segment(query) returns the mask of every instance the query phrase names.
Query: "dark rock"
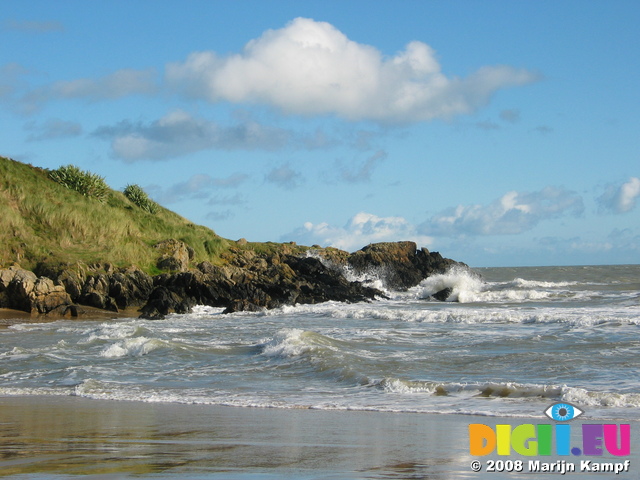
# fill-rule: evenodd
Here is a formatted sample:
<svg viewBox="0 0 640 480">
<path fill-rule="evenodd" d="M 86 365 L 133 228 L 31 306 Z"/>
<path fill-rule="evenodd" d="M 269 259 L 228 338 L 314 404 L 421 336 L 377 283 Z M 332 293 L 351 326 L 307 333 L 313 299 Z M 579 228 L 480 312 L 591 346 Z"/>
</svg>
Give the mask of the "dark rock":
<svg viewBox="0 0 640 480">
<path fill-rule="evenodd" d="M 195 270 L 185 270 L 193 257 L 193 251 L 181 241 L 169 240 L 157 245 L 161 254 L 172 259 L 175 273 L 167 273 L 152 277 L 135 267 L 124 269 L 108 264 L 85 265 L 79 264 L 55 269 L 39 266 L 40 277 L 15 265 L 7 269 L 0 269 L 0 307 L 14 308 L 30 312 L 74 316 L 82 312 L 74 303 L 112 311 L 138 306 L 143 318 L 160 318 L 170 313 L 186 313 L 199 304 L 225 308 L 224 312 L 253 311 L 285 305 L 322 303 L 327 301 L 360 302 L 384 297 L 384 293 L 362 282 L 347 280 L 345 268 L 357 276 L 367 274 L 382 279 L 388 289 L 403 290 L 418 284 L 421 280 L 435 273 L 443 273 L 453 265 L 464 265 L 442 257 L 439 253 L 417 248 L 415 242 L 404 242 L 372 244 L 352 254 L 336 249 L 319 249 L 302 256 L 290 243 L 274 246 L 263 254 L 239 247 L 230 249 L 221 267 L 202 261 Z M 452 292 L 445 290 L 435 293 L 434 298 L 445 300 Z"/>
<path fill-rule="evenodd" d="M 390 242 L 371 244 L 352 254 L 347 258 L 347 262 L 356 275 L 368 274 L 381 279 L 386 287 L 392 290 L 405 290 L 418 284 L 425 278 L 435 273 L 443 273 L 453 265 L 459 263 L 452 260 L 443 258 L 438 252 L 429 252 L 425 247 L 418 251 L 415 242 L 406 241 L 404 242 Z"/>
<path fill-rule="evenodd" d="M 163 286 L 158 286 L 152 291 L 148 301 L 145 306 L 141 309 L 141 318 L 154 319 L 159 319 L 163 318 L 170 313 L 188 313 L 195 304 L 190 303 L 176 293 Z"/>
<path fill-rule="evenodd" d="M 152 277 L 137 268 L 130 268 L 124 271 L 116 272 L 109 277 L 109 295 L 114 301 L 118 308 L 123 309 L 130 307 L 137 307 L 145 304 L 154 286 Z"/>
<path fill-rule="evenodd" d="M 264 308 L 252 303 L 245 299 L 240 300 L 236 300 L 232 301 L 230 305 L 223 311 L 224 314 L 237 312 L 240 311 L 256 312 L 265 310 Z"/>
<path fill-rule="evenodd" d="M 441 290 L 431 295 L 431 297 L 437 300 L 445 302 L 451 294 L 453 290 L 450 286 L 446 288 Z"/>
</svg>

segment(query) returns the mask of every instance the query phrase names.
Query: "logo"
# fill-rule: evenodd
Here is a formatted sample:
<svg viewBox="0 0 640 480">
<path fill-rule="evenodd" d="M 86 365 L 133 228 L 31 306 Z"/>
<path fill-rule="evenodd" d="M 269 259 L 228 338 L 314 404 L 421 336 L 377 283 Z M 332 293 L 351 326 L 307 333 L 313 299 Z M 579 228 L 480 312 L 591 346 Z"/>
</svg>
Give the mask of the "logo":
<svg viewBox="0 0 640 480">
<path fill-rule="evenodd" d="M 577 407 L 567 403 L 558 403 L 551 406 L 543 412 L 551 419 L 559 422 L 572 420 L 585 413 Z"/>
<path fill-rule="evenodd" d="M 544 410 L 544 414 L 557 423 L 523 424 L 517 425 L 499 424 L 494 427 L 483 424 L 469 424 L 469 455 L 481 457 L 494 453 L 501 456 L 508 456 L 515 453 L 524 456 L 548 456 L 552 455 L 565 456 L 601 456 L 606 453 L 617 457 L 630 455 L 630 424 L 613 424 L 609 423 L 583 424 L 572 430 L 572 426 L 568 423 L 584 413 L 581 409 L 568 403 L 557 403 Z"/>
</svg>

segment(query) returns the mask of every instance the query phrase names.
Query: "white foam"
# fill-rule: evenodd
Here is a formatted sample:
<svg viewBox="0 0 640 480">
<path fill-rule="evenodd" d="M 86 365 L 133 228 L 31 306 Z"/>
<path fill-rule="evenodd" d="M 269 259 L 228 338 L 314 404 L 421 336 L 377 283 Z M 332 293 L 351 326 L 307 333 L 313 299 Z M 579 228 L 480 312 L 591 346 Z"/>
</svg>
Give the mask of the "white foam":
<svg viewBox="0 0 640 480">
<path fill-rule="evenodd" d="M 337 265 L 323 257 L 313 250 L 310 250 L 306 252 L 307 257 L 318 259 L 326 268 L 338 271 L 350 282 L 358 282 L 381 291 L 386 294 L 390 293 L 385 284 L 385 273 L 383 268 L 377 268 L 373 267 L 365 271 L 358 273 L 355 272 L 351 266 L 347 264 L 341 265 Z"/>
<path fill-rule="evenodd" d="M 478 301 L 479 295 L 487 289 L 487 285 L 480 276 L 467 269 L 458 267 L 453 267 L 447 273 L 433 275 L 423 280 L 419 285 L 417 289 L 418 298 L 428 298 L 441 291 L 447 289 L 451 289 L 451 292 L 446 301 L 457 301 L 463 303 Z"/>
<path fill-rule="evenodd" d="M 158 348 L 162 347 L 165 343 L 157 339 L 152 339 L 145 337 L 134 337 L 111 345 L 105 348 L 100 354 L 101 356 L 109 358 L 119 358 L 127 356 L 140 356 L 145 355 Z"/>
<path fill-rule="evenodd" d="M 562 400 L 568 402 L 586 406 L 605 407 L 612 407 L 635 408 L 640 407 L 640 394 L 636 393 L 626 394 L 622 393 L 590 391 L 587 389 L 563 386 Z"/>
<path fill-rule="evenodd" d="M 306 332 L 300 329 L 283 329 L 276 334 L 271 340 L 267 341 L 261 345 L 262 349 L 262 355 L 269 357 L 280 357 L 285 358 L 298 356 L 309 350 L 310 346 L 304 337 Z"/>
</svg>

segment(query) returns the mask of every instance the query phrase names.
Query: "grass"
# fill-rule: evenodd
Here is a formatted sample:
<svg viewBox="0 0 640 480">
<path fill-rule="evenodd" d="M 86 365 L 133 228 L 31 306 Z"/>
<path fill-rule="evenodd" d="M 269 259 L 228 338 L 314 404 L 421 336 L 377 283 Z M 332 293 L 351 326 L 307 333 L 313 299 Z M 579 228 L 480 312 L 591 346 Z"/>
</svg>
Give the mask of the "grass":
<svg viewBox="0 0 640 480">
<path fill-rule="evenodd" d="M 156 204 L 155 214 L 136 206 L 121 192 L 108 188 L 96 198 L 66 187 L 51 178 L 51 172 L 0 156 L 0 267 L 16 262 L 25 268 L 34 269 L 39 263 L 51 266 L 81 263 L 111 263 L 117 266 L 135 265 L 150 273 L 157 273 L 156 264 L 158 253 L 152 246 L 163 240 L 172 238 L 186 242 L 195 252 L 194 264 L 204 260 L 216 263 L 222 262 L 221 257 L 235 242 L 224 239 L 208 228 L 196 225 L 184 218 Z"/>
</svg>

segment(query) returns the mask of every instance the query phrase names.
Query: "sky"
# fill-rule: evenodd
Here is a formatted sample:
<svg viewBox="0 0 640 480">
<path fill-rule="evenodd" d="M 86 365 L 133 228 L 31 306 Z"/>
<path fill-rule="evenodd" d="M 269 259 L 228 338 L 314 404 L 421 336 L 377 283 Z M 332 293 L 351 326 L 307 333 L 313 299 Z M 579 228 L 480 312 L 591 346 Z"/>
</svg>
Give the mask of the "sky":
<svg viewBox="0 0 640 480">
<path fill-rule="evenodd" d="M 312 1 L 116 0 L 97 2 L 73 1 L 2 0 L 0 14 L 0 155 L 52 170 L 69 163 L 102 176 L 114 190 L 137 183 L 158 203 L 226 238 L 331 246 L 353 251 L 375 242 L 408 240 L 474 267 L 617 264 L 640 263 L 640 52 L 637 30 L 640 20 L 640 3 L 635 0 L 476 0 Z"/>
</svg>

